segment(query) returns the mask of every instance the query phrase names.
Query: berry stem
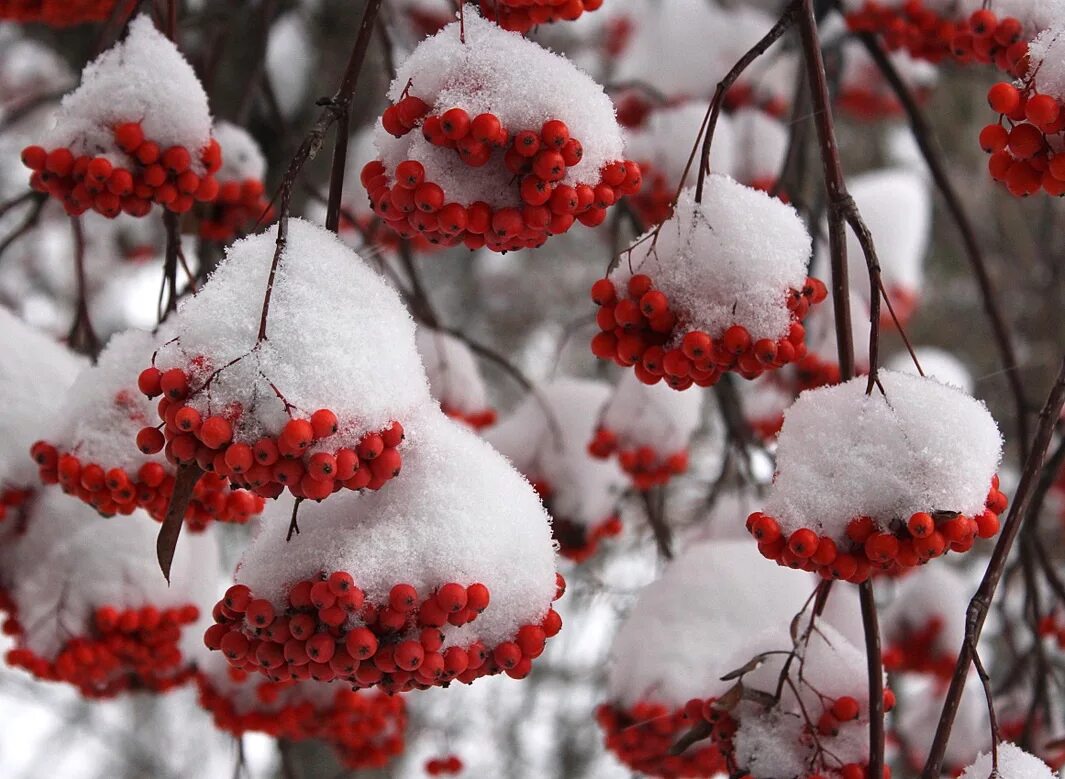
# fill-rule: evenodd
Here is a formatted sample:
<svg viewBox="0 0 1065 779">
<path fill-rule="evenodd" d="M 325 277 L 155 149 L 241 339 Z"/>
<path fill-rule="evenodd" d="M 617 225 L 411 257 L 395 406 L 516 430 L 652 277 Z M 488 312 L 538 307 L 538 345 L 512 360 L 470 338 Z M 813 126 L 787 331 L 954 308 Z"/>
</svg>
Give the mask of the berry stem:
<svg viewBox="0 0 1065 779">
<path fill-rule="evenodd" d="M 1014 401 L 1018 438 L 1021 448 L 1021 460 L 1026 461 L 1028 454 L 1026 449 L 1029 439 L 1028 413 L 1029 409 L 1010 330 L 999 307 L 983 253 L 972 224 L 957 192 L 947 173 L 935 143 L 933 132 L 916 100 L 875 37 L 868 33 L 859 33 L 858 37 L 889 84 L 907 114 L 913 136 L 936 185 L 959 232 L 980 291 L 981 299 Z"/>
<path fill-rule="evenodd" d="M 164 263 L 164 275 L 158 301 L 158 322 L 163 322 L 172 312 L 176 311 L 178 298 L 177 285 L 177 269 L 181 252 L 180 219 L 178 214 L 167 209 L 163 213 L 163 220 L 166 236 L 166 241 Z M 164 294 L 168 294 L 165 309 L 163 305 Z"/>
<path fill-rule="evenodd" d="M 300 531 L 298 523 L 298 511 L 304 498 L 296 498 L 294 501 L 288 529 L 286 537 L 286 542 L 290 542 L 294 535 L 299 535 Z"/>
<path fill-rule="evenodd" d="M 72 348 L 89 356 L 95 362 L 100 350 L 100 345 L 91 322 L 88 306 L 88 294 L 85 270 L 85 256 L 86 246 L 83 228 L 80 217 L 71 217 L 71 223 L 74 239 L 74 264 L 77 300 L 74 320 L 68 333 L 67 341 Z"/>
<path fill-rule="evenodd" d="M 1056 378 L 1039 417 L 1039 421 L 1012 504 L 978 589 L 967 607 L 965 637 L 960 650 L 932 745 L 922 773 L 922 779 L 933 779 L 940 775 L 945 752 L 967 677 L 988 611 L 1005 568 L 1006 562 L 1018 533 L 1028 517 L 1037 515 L 1047 491 L 1057 474 L 1048 468 L 1043 469 L 1044 460 L 1065 402 L 1065 359 L 1063 359 Z M 1048 465 L 1054 465 L 1055 456 Z"/>
<path fill-rule="evenodd" d="M 666 520 L 664 508 L 664 493 L 656 489 L 641 492 L 647 516 L 655 539 L 659 554 L 662 558 L 668 561 L 673 559 L 672 542 L 672 535 L 671 530 Z"/>
<path fill-rule="evenodd" d="M 47 194 L 34 192 L 33 205 L 19 225 L 12 230 L 0 243 L 0 258 L 2 258 L 7 249 L 37 226 L 45 204 L 49 198 Z"/>
</svg>

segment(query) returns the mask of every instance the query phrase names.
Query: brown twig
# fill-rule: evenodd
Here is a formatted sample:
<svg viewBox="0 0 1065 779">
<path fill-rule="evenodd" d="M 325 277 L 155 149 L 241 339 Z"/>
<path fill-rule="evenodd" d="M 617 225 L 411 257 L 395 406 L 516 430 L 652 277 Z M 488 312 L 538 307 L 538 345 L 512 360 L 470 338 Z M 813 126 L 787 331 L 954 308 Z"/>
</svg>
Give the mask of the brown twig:
<svg viewBox="0 0 1065 779">
<path fill-rule="evenodd" d="M 646 511 L 648 522 L 652 530 L 658 551 L 661 557 L 666 560 L 673 560 L 672 541 L 672 533 L 654 491 L 646 490 L 640 493 Z"/>
<path fill-rule="evenodd" d="M 163 269 L 164 273 L 157 306 L 158 322 L 162 322 L 177 309 L 178 294 L 177 281 L 177 273 L 181 248 L 180 218 L 178 214 L 165 208 L 162 215 L 166 236 L 166 242 Z M 166 297 L 166 306 L 162 306 L 164 297 Z"/>
<path fill-rule="evenodd" d="M 1037 504 L 1033 500 L 1037 493 L 1036 484 L 1058 419 L 1065 404 L 1065 360 L 1063 360 L 1052 388 L 1040 415 L 1035 437 L 1028 449 L 1028 454 L 1013 502 L 978 589 L 967 608 L 965 639 L 960 650 L 934 739 L 922 773 L 922 779 L 935 779 L 940 776 L 943 759 L 968 672 L 985 620 L 1014 541 L 1028 517 L 1036 513 Z"/>
<path fill-rule="evenodd" d="M 67 341 L 71 348 L 90 357 L 95 362 L 100 349 L 99 341 L 92 325 L 88 303 L 89 296 L 85 268 L 85 257 L 86 247 L 84 233 L 80 217 L 71 217 L 71 223 L 74 240 L 74 263 L 76 294 L 75 316 L 67 337 Z"/>
<path fill-rule="evenodd" d="M 48 198 L 47 194 L 34 192 L 33 205 L 24 218 L 0 243 L 0 258 L 2 258 L 5 252 L 16 242 L 34 229 L 37 225 Z"/>
</svg>

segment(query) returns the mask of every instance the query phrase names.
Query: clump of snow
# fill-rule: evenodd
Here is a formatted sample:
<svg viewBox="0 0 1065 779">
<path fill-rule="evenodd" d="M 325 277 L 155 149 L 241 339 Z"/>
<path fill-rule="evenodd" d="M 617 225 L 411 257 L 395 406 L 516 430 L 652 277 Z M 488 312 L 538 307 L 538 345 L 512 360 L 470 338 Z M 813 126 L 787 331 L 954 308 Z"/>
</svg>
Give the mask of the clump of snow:
<svg viewBox="0 0 1065 779">
<path fill-rule="evenodd" d="M 422 42 L 398 70 L 387 97 L 397 103 L 410 82 L 409 94 L 423 99 L 430 107 L 430 115 L 438 115 L 456 106 L 465 109 L 471 118 L 486 111 L 495 115 L 509 133 L 540 129 L 545 121 L 556 118 L 566 123 L 571 137 L 583 144 L 583 158 L 575 165 L 568 167 L 562 184 L 598 184 L 602 166 L 622 158 L 623 141 L 612 103 L 600 85 L 563 58 L 514 33 L 507 32 L 468 9 L 465 19 L 465 45 L 460 41 L 458 21 Z M 481 200 L 494 207 L 521 205 L 518 190 L 513 183 L 513 175 L 502 163 L 503 150 L 497 149 L 489 163 L 477 168 L 469 167 L 453 150 L 431 145 L 417 129 L 397 139 L 391 136 L 379 125 L 375 136 L 380 159 L 390 171 L 407 158 L 418 161 L 425 167 L 425 179 L 441 186 L 450 201 L 465 205 Z"/>
<path fill-rule="evenodd" d="M 972 394 L 974 387 L 974 379 L 968 367 L 960 360 L 948 351 L 934 347 L 920 346 L 914 350 L 925 376 L 931 377 L 944 384 L 955 387 L 968 394 Z M 903 351 L 892 357 L 885 365 L 890 369 L 913 374 L 917 374 L 917 369 L 908 351 Z"/>
<path fill-rule="evenodd" d="M 407 434 L 403 473 L 387 490 L 359 495 L 342 491 L 321 504 L 303 504 L 299 510 L 300 535 L 285 543 L 291 504 L 278 500 L 237 570 L 236 580 L 249 586 L 256 595 L 280 605 L 294 582 L 325 572 L 348 571 L 371 603 L 386 603 L 393 584 L 411 583 L 423 597 L 443 583 L 484 583 L 490 591 L 490 606 L 473 622 L 461 627 L 444 625 L 445 645 L 465 646 L 479 639 L 490 647 L 513 638 L 520 626 L 539 623 L 548 611 L 555 593 L 555 551 L 546 513 L 531 486 L 489 445 L 433 408 L 425 408 L 419 416 L 404 421 Z"/>
<path fill-rule="evenodd" d="M 221 368 L 207 391 L 194 392 L 186 403 L 202 413 L 239 402 L 245 411 L 235 425 L 234 440 L 254 442 L 263 435 L 276 435 L 289 418 L 274 388 L 304 417 L 323 407 L 332 410 L 341 422 L 340 438 L 330 440 L 343 446 L 356 443 L 366 432 L 381 430 L 429 401 L 428 385 L 415 345 L 415 326 L 394 289 L 333 234 L 301 219 L 290 219 L 286 246 L 274 280 L 265 340 L 256 346 L 261 312 L 275 246 L 273 230 L 244 239 L 230 246 L 225 258 L 196 295 L 181 302 L 173 327 L 175 339 L 161 346 L 154 364 L 162 370 L 177 367 L 191 371 L 190 386 L 198 389 L 212 372 Z"/>
<path fill-rule="evenodd" d="M 653 172 L 662 174 L 671 188 L 677 188 L 699 134 L 706 111 L 706 105 L 700 102 L 692 101 L 654 111 L 643 126 L 626 131 L 625 155 L 641 165 L 649 165 Z M 729 116 L 722 115 L 718 117 L 710 152 L 710 171 L 735 176 L 735 164 L 733 160 L 737 143 Z M 689 172 L 688 182 L 693 184 L 698 168 L 698 155 Z"/>
<path fill-rule="evenodd" d="M 498 425 L 486 431 L 485 438 L 531 481 L 545 483 L 550 487 L 552 512 L 559 517 L 583 526 L 595 525 L 613 515 L 628 482 L 615 461 L 592 458 L 586 447 L 593 434 L 598 416 L 611 394 L 609 386 L 602 382 L 582 379 L 564 378 L 540 386 L 526 397 L 516 410 Z"/>
<path fill-rule="evenodd" d="M 144 395 L 137 386 L 138 373 L 149 365 L 156 343 L 167 340 L 165 327 L 158 341 L 149 332 L 132 330 L 114 336 L 100 355 L 96 365 L 87 367 L 77 375 L 63 400 L 60 412 L 51 419 L 51 430 L 45 429 L 39 437 L 56 446 L 61 452 L 75 454 L 83 464 L 96 463 L 105 469 L 122 468 L 132 476 L 143 463 L 153 461 L 170 468 L 162 454 L 144 455 L 135 444 L 137 434 L 143 427 L 156 425 L 159 421 L 155 403 Z"/>
<path fill-rule="evenodd" d="M 803 288 L 812 242 L 795 209 L 764 193 L 744 186 L 725 176 L 712 174 L 706 178 L 702 201 L 696 204 L 692 187 L 683 191 L 673 216 L 662 224 L 656 240 L 644 235 L 624 256 L 609 278 L 622 290 L 633 273 L 646 273 L 666 296 L 683 327 L 680 331 L 703 330 L 716 339 L 728 327 L 738 323 L 747 329 L 752 339 L 778 339 L 787 334 L 792 317 L 786 303 L 789 290 Z"/>
<path fill-rule="evenodd" d="M 897 676 L 902 685 L 898 692 L 904 695 L 906 705 L 900 712 L 896 726 L 903 737 L 912 764 L 921 765 L 926 761 L 942 713 L 944 698 L 941 681 L 925 676 L 907 674 Z M 967 677 L 944 756 L 944 767 L 956 773 L 991 746 L 991 731 L 985 695 L 978 677 L 974 671 Z M 974 774 L 974 779 L 989 779 L 989 771 Z M 1013 774 L 999 771 L 1002 779 L 1015 779 Z M 927 570 L 939 570 L 941 565 Z"/>
<path fill-rule="evenodd" d="M 781 121 L 756 108 L 741 108 L 732 114 L 732 134 L 735 140 L 735 148 L 733 154 L 733 175 L 737 180 L 749 184 L 775 182 L 780 173 L 787 150 L 788 140 L 788 130 Z"/>
<path fill-rule="evenodd" d="M 417 332 L 417 346 L 428 377 L 431 395 L 448 411 L 456 411 L 466 415 L 477 414 L 488 410 L 487 389 L 474 356 L 466 344 L 448 333 L 421 326 Z"/>
<path fill-rule="evenodd" d="M 302 13 L 297 9 L 279 16 L 270 29 L 265 57 L 266 72 L 276 96 L 279 109 L 285 117 L 291 118 L 302 108 L 307 97 L 311 76 L 316 64 L 315 46 Z"/>
<path fill-rule="evenodd" d="M 212 123 L 206 94 L 192 68 L 172 42 L 156 29 L 149 14 L 143 14 L 131 23 L 127 37 L 85 67 L 80 86 L 64 98 L 57 114 L 54 127 L 44 140 L 46 148 L 68 147 L 77 155 L 107 155 L 129 168 L 134 164 L 116 145 L 113 135 L 114 126 L 129 122 L 140 122 L 145 138 L 158 144 L 163 149 L 176 145 L 189 149 L 194 172 L 201 174 L 204 167 L 198 153 L 209 143 Z"/>
<path fill-rule="evenodd" d="M 740 385 L 744 416 L 759 435 L 765 438 L 772 437 L 779 429 L 785 411 L 795 399 L 795 393 L 773 374 L 768 374 L 750 382 L 744 382 Z"/>
<path fill-rule="evenodd" d="M 916 511 L 953 511 L 968 515 L 981 513 L 1001 455 L 1002 443 L 1000 432 L 984 404 L 959 390 L 930 379 L 884 370 L 878 373 L 885 394 L 876 389 L 866 396 L 866 378 L 804 392 L 788 411 L 778 440 L 777 471 L 764 511 L 778 520 L 785 535 L 803 526 L 841 541 L 848 523 L 857 516 L 870 516 L 884 527 L 897 520 L 905 521 Z"/>
<path fill-rule="evenodd" d="M 881 614 L 881 631 L 885 644 L 890 644 L 904 637 L 907 633 L 924 629 L 932 619 L 942 625 L 931 649 L 937 654 L 954 656 L 964 640 L 966 609 L 975 587 L 951 566 L 938 566 L 923 566 L 900 581 L 892 601 Z"/>
<path fill-rule="evenodd" d="M 618 448 L 627 449 L 649 446 L 663 456 L 687 449 L 693 434 L 699 426 L 704 395 L 700 392 L 677 392 L 664 383 L 648 385 L 638 380 L 632 372 L 625 372 L 620 378 L 614 392 L 603 407 L 599 417 L 599 425 L 617 435 Z"/>
<path fill-rule="evenodd" d="M 1010 742 L 1006 742 L 998 744 L 998 774 L 1009 779 L 1056 779 L 1053 770 L 1037 757 L 1027 752 Z M 992 754 L 986 753 L 979 756 L 961 775 L 960 779 L 984 779 L 992 774 Z"/>
<path fill-rule="evenodd" d="M 0 340 L 4 345 L 3 357 L 0 361 L 0 395 L 4 400 L 4 412 L 0 417 L 0 487 L 22 488 L 37 484 L 37 468 L 29 456 L 30 446 L 39 439 L 59 411 L 63 394 L 86 365 L 87 361 L 50 337 L 27 325 L 6 309 L 0 307 Z"/>
<path fill-rule="evenodd" d="M 266 172 L 266 161 L 258 144 L 248 131 L 241 127 L 226 121 L 219 121 L 214 125 L 213 136 L 221 147 L 223 164 L 215 175 L 218 182 L 235 181 L 242 181 L 250 179 L 262 180 Z"/>
</svg>

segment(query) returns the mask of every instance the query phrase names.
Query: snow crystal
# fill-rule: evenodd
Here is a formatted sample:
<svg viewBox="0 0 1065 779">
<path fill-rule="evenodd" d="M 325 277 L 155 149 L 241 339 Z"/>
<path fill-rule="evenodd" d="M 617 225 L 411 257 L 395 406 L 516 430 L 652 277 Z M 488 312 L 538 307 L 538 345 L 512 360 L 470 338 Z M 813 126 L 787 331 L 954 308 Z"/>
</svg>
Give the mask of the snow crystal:
<svg viewBox="0 0 1065 779">
<path fill-rule="evenodd" d="M 662 108 L 653 112 L 643 126 L 626 131 L 625 157 L 642 165 L 649 164 L 654 172 L 663 174 L 669 187 L 679 187 L 680 179 L 697 140 L 706 112 L 706 105 L 695 102 L 687 102 L 680 105 Z M 734 148 L 737 144 L 729 117 L 721 114 L 717 121 L 710 153 L 710 169 L 717 173 L 735 176 Z M 688 183 L 694 182 L 699 163 L 696 158 L 689 173 Z"/>
<path fill-rule="evenodd" d="M 111 605 L 118 609 L 152 606 L 163 608 L 206 602 L 214 578 L 201 575 L 215 566 L 215 540 L 207 535 L 184 537 L 176 552 L 169 585 L 159 571 L 154 548 L 158 528 L 154 522 L 103 519 L 90 507 L 63 494 L 59 488 L 48 488 L 33 504 L 26 533 L 15 547 L 16 568 L 12 595 L 18 607 L 20 623 L 26 628 L 25 647 L 44 657 L 52 658 L 73 635 L 88 633 L 96 607 Z"/>
<path fill-rule="evenodd" d="M 517 409 L 498 425 L 485 432 L 485 438 L 531 480 L 544 482 L 551 487 L 551 508 L 556 516 L 581 525 L 591 525 L 601 522 L 614 514 L 620 497 L 628 482 L 614 459 L 603 460 L 591 457 L 587 450 L 601 410 L 611 395 L 609 386 L 599 381 L 565 378 L 541 386 L 527 396 Z"/>
<path fill-rule="evenodd" d="M 777 473 L 766 503 L 765 512 L 778 519 L 786 535 L 803 526 L 840 540 L 850 519 L 865 514 L 885 525 L 895 520 L 906 521 L 914 512 L 935 510 L 960 512 L 967 515 L 981 514 L 1001 453 L 1002 441 L 998 428 L 982 402 L 934 380 L 883 370 L 878 374 L 886 394 L 865 395 L 866 380 L 863 376 L 839 385 L 804 392 L 786 413 L 777 451 Z"/>
<path fill-rule="evenodd" d="M 601 167 L 622 157 L 623 142 L 613 105 L 601 86 L 566 60 L 515 33 L 508 32 L 481 18 L 470 8 L 465 16 L 465 44 L 460 42 L 458 21 L 422 42 L 400 67 L 387 95 L 395 104 L 411 81 L 409 93 L 430 104 L 430 114 L 438 115 L 454 107 L 462 107 L 472 117 L 486 111 L 495 115 L 510 133 L 530 128 L 538 131 L 546 120 L 559 119 L 566 123 L 571 135 L 583 145 L 583 159 L 567 169 L 563 184 L 598 184 Z M 481 200 L 496 207 L 521 205 L 512 175 L 502 164 L 502 150 L 496 149 L 492 161 L 479 168 L 471 168 L 451 149 L 431 145 L 417 129 L 396 140 L 378 124 L 376 142 L 381 159 L 390 170 L 405 159 L 414 159 L 425 165 L 425 179 L 440 184 L 450 200 L 465 205 Z"/>
<path fill-rule="evenodd" d="M 1038 758 L 1009 742 L 998 744 L 998 774 L 1005 779 L 1057 779 L 1050 767 Z M 979 755 L 976 761 L 963 772 L 960 779 L 985 779 L 991 776 L 992 768 L 992 755 L 988 753 Z"/>
<path fill-rule="evenodd" d="M 616 434 L 620 448 L 625 449 L 650 446 L 663 456 L 686 449 L 695 430 L 699 426 L 704 395 L 699 392 L 677 392 L 664 383 L 648 385 L 638 380 L 632 372 L 625 372 L 620 378 L 613 394 L 601 412 L 600 425 Z"/>
<path fill-rule="evenodd" d="M 489 646 L 511 639 L 522 624 L 538 624 L 548 610 L 555 593 L 555 553 L 546 513 L 532 488 L 495 450 L 468 430 L 431 407 L 404 421 L 407 437 L 402 474 L 387 489 L 362 495 L 342 492 L 319 504 L 304 503 L 299 510 L 300 534 L 285 542 L 291 504 L 283 499 L 267 509 L 260 534 L 245 554 L 235 577 L 259 595 L 279 604 L 293 582 L 325 571 L 348 570 L 371 602 L 383 602 L 394 584 L 406 581 L 424 595 L 445 582 L 484 583 L 491 593 L 491 604 L 474 622 L 460 628 L 445 625 L 446 645 L 465 645 L 477 639 Z"/>
<path fill-rule="evenodd" d="M 30 327 L 4 308 L 0 308 L 0 340 L 4 345 L 3 357 L 0 361 L 0 395 L 4 400 L 4 413 L 0 415 L 0 487 L 28 487 L 37 483 L 37 467 L 29 456 L 30 447 L 38 439 L 58 411 L 64 390 L 71 385 L 87 361 L 46 335 Z"/>
<path fill-rule="evenodd" d="M 262 180 L 266 172 L 266 161 L 256 140 L 243 128 L 226 121 L 220 121 L 214 126 L 213 135 L 221 147 L 223 164 L 216 176 L 219 182 L 234 181 L 242 181 L 250 179 Z"/>
<path fill-rule="evenodd" d="M 775 182 L 782 168 L 788 145 L 788 131 L 783 123 L 762 111 L 754 108 L 742 108 L 732 114 L 732 134 L 735 140 L 735 148 L 733 154 L 734 177 L 739 181 L 749 183 Z"/>
<path fill-rule="evenodd" d="M 420 326 L 416 335 L 418 351 L 424 364 L 432 396 L 444 406 L 465 414 L 475 414 L 488 409 L 487 390 L 474 356 L 466 344 L 448 333 Z"/>
<path fill-rule="evenodd" d="M 942 349 L 922 346 L 915 347 L 914 351 L 925 375 L 947 385 L 955 387 L 970 395 L 974 389 L 974 380 L 970 371 L 956 356 Z M 917 374 L 917 369 L 908 351 L 897 353 L 885 365 L 890 369 L 913 374 Z"/>
<path fill-rule="evenodd" d="M 615 639 L 608 681 L 609 698 L 627 708 L 642 700 L 678 707 L 693 697 L 718 697 L 735 683 L 720 681 L 720 677 L 740 667 L 761 651 L 791 649 L 788 626 L 813 589 L 813 578 L 781 567 L 768 566 L 749 542 L 718 540 L 694 544 L 668 566 L 661 578 L 644 588 Z M 751 623 L 751 614 L 758 614 L 757 623 Z"/>
<path fill-rule="evenodd" d="M 132 21 L 127 38 L 102 54 L 83 70 L 81 86 L 63 99 L 54 127 L 45 140 L 46 148 L 68 147 L 76 154 L 106 154 L 130 168 L 133 163 L 118 150 L 113 137 L 113 127 L 126 122 L 141 122 L 145 138 L 159 144 L 163 149 L 175 145 L 185 146 L 192 154 L 194 171 L 201 174 L 204 169 L 197 153 L 209 143 L 211 130 L 211 119 L 206 95 L 192 68 L 171 41 L 154 27 L 150 15 L 145 14 Z"/>
<path fill-rule="evenodd" d="M 779 339 L 787 333 L 792 318 L 786 304 L 788 290 L 802 288 L 811 251 L 810 236 L 793 208 L 764 193 L 744 186 L 725 176 L 712 174 L 706 178 L 702 203 L 696 203 L 692 187 L 683 192 L 673 216 L 663 223 L 655 241 L 646 236 L 637 241 L 610 278 L 621 289 L 633 273 L 646 273 L 669 299 L 670 305 L 687 330 L 704 330 L 716 339 L 729 325 L 742 324 L 754 339 Z"/>
<path fill-rule="evenodd" d="M 197 388 L 213 370 L 220 369 L 209 390 L 192 395 L 189 404 L 203 412 L 235 401 L 256 412 L 242 414 L 235 433 L 236 441 L 256 440 L 263 434 L 277 435 L 288 418 L 270 383 L 304 416 L 322 407 L 334 411 L 342 425 L 340 445 L 399 420 L 429 400 L 428 386 L 415 345 L 415 325 L 394 290 L 333 234 L 304 220 L 289 220 L 287 245 L 274 280 L 265 340 L 255 348 L 265 290 L 275 247 L 275 234 L 272 230 L 239 241 L 229 247 L 225 258 L 196 295 L 181 302 L 174 326 L 179 341 L 161 346 L 155 365 L 162 370 L 178 366 L 189 371 L 196 357 L 206 363 L 192 376 L 191 385 Z"/>
<path fill-rule="evenodd" d="M 96 463 L 105 469 L 122 468 L 133 475 L 144 462 L 153 461 L 166 465 L 166 461 L 162 454 L 146 456 L 137 447 L 135 441 L 137 434 L 143 427 L 158 424 L 156 402 L 148 399 L 137 387 L 138 375 L 150 362 L 157 341 L 149 332 L 132 330 L 113 336 L 94 366 L 86 367 L 76 378 L 64 397 L 60 412 L 52 421 L 52 429 L 39 435 L 62 451 L 74 454 L 84 463 Z"/>
</svg>

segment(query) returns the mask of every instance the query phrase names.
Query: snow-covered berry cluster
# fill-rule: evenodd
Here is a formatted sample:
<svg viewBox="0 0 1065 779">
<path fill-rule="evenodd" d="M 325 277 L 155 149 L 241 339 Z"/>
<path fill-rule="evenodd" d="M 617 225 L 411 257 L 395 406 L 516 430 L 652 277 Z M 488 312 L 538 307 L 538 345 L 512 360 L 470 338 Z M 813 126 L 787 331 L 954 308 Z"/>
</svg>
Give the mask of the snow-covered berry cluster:
<svg viewBox="0 0 1065 779">
<path fill-rule="evenodd" d="M 496 410 L 489 405 L 486 386 L 472 351 L 464 342 L 445 332 L 421 326 L 417 332 L 417 345 L 429 382 L 431 395 L 440 403 L 442 411 L 448 416 L 464 423 L 477 431 L 496 423 Z"/>
<path fill-rule="evenodd" d="M 220 191 L 214 175 L 222 165 L 221 148 L 211 136 L 211 122 L 205 94 L 192 69 L 172 43 L 156 30 L 147 14 L 133 21 L 128 37 L 86 67 L 80 87 L 64 99 L 53 128 L 39 145 L 25 147 L 21 160 L 32 172 L 29 182 L 34 189 L 58 199 L 71 216 L 91 210 L 112 218 L 124 213 L 138 217 L 147 215 L 155 203 L 177 214 L 189 211 L 196 202 L 213 201 Z"/>
<path fill-rule="evenodd" d="M 506 30 L 524 33 L 541 24 L 559 21 L 574 21 L 582 16 L 583 12 L 596 10 L 603 4 L 602 0 L 479 0 L 479 7 L 486 18 L 494 21 Z"/>
<path fill-rule="evenodd" d="M 732 371 L 749 380 L 802 358 L 805 352 L 803 319 L 810 308 L 826 298 L 826 289 L 820 281 L 805 277 L 810 254 L 810 238 L 792 207 L 722 175 L 709 175 L 701 204 L 695 201 L 692 190 L 685 190 L 671 219 L 636 241 L 609 276 L 596 282 L 591 293 L 597 312 L 598 333 L 591 342 L 594 355 L 633 369 L 640 381 L 651 385 L 663 380 L 675 390 L 714 385 L 724 373 Z"/>
<path fill-rule="evenodd" d="M 882 370 L 878 378 L 883 390 L 866 395 L 866 378 L 805 392 L 787 412 L 778 440 L 777 471 L 763 511 L 751 513 L 746 525 L 763 555 L 783 565 L 815 572 L 824 577 L 861 582 L 876 570 L 892 571 L 915 567 L 950 552 L 966 553 L 977 539 L 995 536 L 1008 499 L 999 490 L 995 471 L 1001 455 L 1001 435 L 983 403 L 934 380 Z M 837 423 L 842 418 L 855 420 L 844 428 Z"/>
<path fill-rule="evenodd" d="M 641 180 L 639 166 L 621 159 L 622 140 L 611 102 L 599 85 L 562 58 L 471 13 L 465 21 L 464 40 L 457 22 L 421 43 L 399 69 L 376 138 L 379 159 L 367 163 L 360 175 L 375 213 L 403 238 L 420 235 L 431 244 L 507 251 L 540 246 L 552 235 L 567 232 L 576 220 L 587 226 L 599 225 L 618 198 L 638 192 Z"/>
<path fill-rule="evenodd" d="M 218 193 L 200 223 L 200 235 L 207 240 L 227 242 L 248 232 L 258 223 L 268 223 L 273 217 L 270 202 L 264 197 L 265 187 L 263 181 L 266 171 L 266 162 L 257 143 L 246 130 L 231 123 L 222 121 L 214 126 L 213 135 L 221 150 L 222 164 L 215 176 L 218 183 Z"/>
<path fill-rule="evenodd" d="M 964 639 L 964 613 L 972 590 L 957 571 L 947 565 L 924 568 L 907 576 L 900 581 L 892 603 L 884 612 L 882 619 L 884 648 L 883 659 L 886 670 L 893 672 L 911 672 L 928 674 L 947 682 L 953 673 L 958 649 Z"/>
</svg>

